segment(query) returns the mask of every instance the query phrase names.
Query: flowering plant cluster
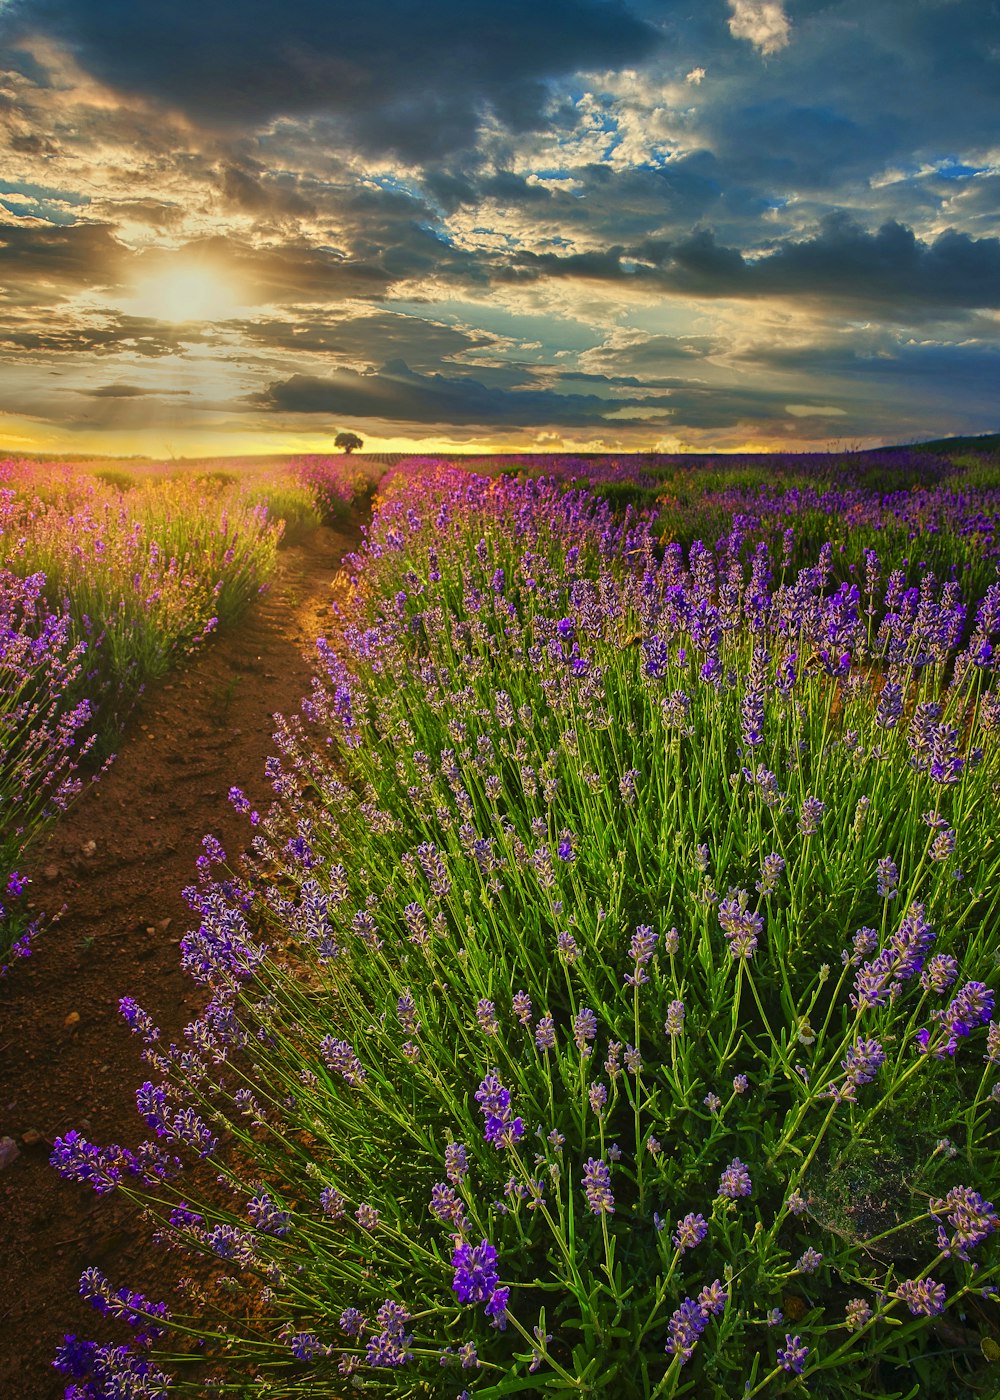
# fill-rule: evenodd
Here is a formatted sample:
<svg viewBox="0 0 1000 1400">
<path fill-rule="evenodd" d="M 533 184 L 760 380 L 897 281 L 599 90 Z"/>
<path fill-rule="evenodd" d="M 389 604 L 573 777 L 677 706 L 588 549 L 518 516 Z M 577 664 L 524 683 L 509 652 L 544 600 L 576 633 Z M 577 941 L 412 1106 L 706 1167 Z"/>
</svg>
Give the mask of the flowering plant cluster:
<svg viewBox="0 0 1000 1400">
<path fill-rule="evenodd" d="M 829 459 L 789 459 L 790 470 L 782 475 L 736 460 L 721 469 L 692 477 L 690 470 L 670 470 L 655 493 L 660 512 L 660 530 L 665 538 L 688 544 L 697 538 L 714 541 L 737 526 L 750 546 L 766 541 L 774 558 L 795 571 L 811 563 L 822 543 L 829 542 L 838 582 L 862 573 L 866 552 L 876 550 L 885 571 L 899 567 L 910 585 L 917 585 L 926 569 L 945 579 L 958 579 L 966 596 L 980 596 L 993 580 L 1000 553 L 1000 470 L 975 462 L 963 470 L 913 452 L 901 463 L 897 454 L 864 454 L 837 463 L 836 475 L 829 475 Z"/>
<path fill-rule="evenodd" d="M 33 836 L 66 805 L 82 784 L 76 769 L 93 741 L 89 704 L 68 699 L 81 673 L 84 646 L 72 643 L 69 617 L 63 612 L 49 610 L 42 594 L 44 580 L 39 574 L 24 579 L 0 569 L 0 975 L 9 957 L 26 955 L 38 926 L 27 910 L 27 879 L 18 867 L 25 847 Z"/>
<path fill-rule="evenodd" d="M 48 471 L 28 465 L 7 471 L 0 492 L 0 565 L 21 576 L 41 576 L 47 602 L 69 614 L 73 641 L 86 643 L 85 684 L 77 688 L 77 698 L 91 702 L 105 738 L 113 740 L 145 683 L 164 674 L 181 651 L 239 615 L 260 590 L 273 568 L 282 526 L 269 518 L 266 503 L 249 501 L 234 488 L 213 495 L 192 476 L 172 481 L 154 480 L 128 490 L 82 473 Z"/>
<path fill-rule="evenodd" d="M 238 875 L 211 841 L 188 897 L 196 919 L 181 948 L 185 969 L 205 989 L 205 1009 L 170 1046 L 134 1000 L 121 1003 L 148 1066 L 136 1103 L 149 1134 L 137 1148 L 61 1138 L 52 1159 L 66 1177 L 131 1195 L 155 1218 L 163 1245 L 211 1267 L 211 1282 L 185 1261 L 186 1282 L 168 1308 L 90 1272 L 81 1286 L 99 1309 L 132 1329 L 120 1346 L 68 1338 L 56 1361 L 74 1398 L 239 1390 L 252 1376 L 269 1396 L 347 1394 L 495 1397 L 539 1392 L 613 1397 L 914 1396 L 913 1376 L 954 1396 L 982 1393 L 983 1345 L 1000 1326 L 996 1210 L 999 1042 L 994 944 L 1000 853 L 988 819 L 1000 781 L 1000 708 L 991 653 L 1000 625 L 1000 583 L 972 602 L 927 576 L 914 597 L 873 552 L 857 586 L 833 580 L 829 549 L 793 576 L 734 531 L 715 548 L 659 548 L 655 528 L 581 491 L 421 464 L 394 471 L 353 570 L 342 646 L 320 643 L 321 674 L 300 715 L 279 722 L 270 813 L 252 813 L 251 858 Z"/>
<path fill-rule="evenodd" d="M 377 464 L 381 459 L 369 456 L 363 462 L 348 454 L 333 456 L 314 455 L 292 460 L 288 465 L 288 471 L 311 495 L 320 517 L 329 523 L 338 523 L 344 520 L 351 507 L 366 504 L 370 499 L 384 468 Z"/>
</svg>

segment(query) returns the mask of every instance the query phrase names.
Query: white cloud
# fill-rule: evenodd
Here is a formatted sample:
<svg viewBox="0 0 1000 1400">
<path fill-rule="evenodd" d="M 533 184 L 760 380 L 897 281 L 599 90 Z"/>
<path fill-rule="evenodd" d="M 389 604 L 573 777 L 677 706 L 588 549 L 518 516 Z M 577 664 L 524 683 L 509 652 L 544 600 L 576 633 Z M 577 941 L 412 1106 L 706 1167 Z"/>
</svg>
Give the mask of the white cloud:
<svg viewBox="0 0 1000 1400">
<path fill-rule="evenodd" d="M 696 85 L 700 85 L 706 75 L 706 70 L 700 66 L 692 69 L 686 75 L 685 81 L 690 84 Z"/>
<path fill-rule="evenodd" d="M 787 47 L 790 41 L 790 24 L 783 10 L 781 0 L 727 0 L 732 13 L 729 23 L 729 29 L 734 38 L 746 39 L 763 54 L 770 54 Z"/>
</svg>

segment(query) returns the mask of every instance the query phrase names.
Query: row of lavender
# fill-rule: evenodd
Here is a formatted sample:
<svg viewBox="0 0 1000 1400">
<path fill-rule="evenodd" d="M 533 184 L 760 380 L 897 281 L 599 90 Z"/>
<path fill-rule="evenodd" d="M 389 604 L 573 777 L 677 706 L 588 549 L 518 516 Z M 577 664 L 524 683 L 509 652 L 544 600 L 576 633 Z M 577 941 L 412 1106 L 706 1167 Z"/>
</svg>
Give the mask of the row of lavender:
<svg viewBox="0 0 1000 1400">
<path fill-rule="evenodd" d="M 151 465 L 143 478 L 117 468 L 89 470 L 52 463 L 0 461 L 0 970 L 10 955 L 27 951 L 33 931 L 23 871 L 25 846 L 80 788 L 79 770 L 95 740 L 106 758 L 142 690 L 215 627 L 233 621 L 256 596 L 273 570 L 279 540 L 290 525 L 307 528 L 347 506 L 365 485 L 345 458 L 312 459 L 243 482 L 235 472 L 198 473 L 190 469 L 171 480 Z"/>
<path fill-rule="evenodd" d="M 651 454 L 644 458 L 496 458 L 498 470 L 548 476 L 594 489 L 614 504 L 656 509 L 661 540 L 689 545 L 697 539 L 713 545 L 737 524 L 751 546 L 763 540 L 788 569 L 805 568 L 825 541 L 833 544 L 833 566 L 840 580 L 860 574 L 865 550 L 876 549 L 885 568 L 902 568 L 912 583 L 927 569 L 941 578 L 958 578 L 967 596 L 980 596 L 993 580 L 1000 553 L 1000 465 L 995 452 L 947 456 L 928 452 L 896 450 L 790 456 L 737 456 L 708 458 Z"/>
<path fill-rule="evenodd" d="M 585 493 L 424 463 L 395 471 L 358 557 L 343 648 L 320 644 L 323 673 L 299 715 L 280 724 L 271 813 L 250 812 L 252 864 L 238 877 L 210 840 L 189 898 L 198 920 L 181 951 L 209 1001 L 178 1045 L 165 1045 L 141 1007 L 122 1002 L 150 1072 L 136 1099 L 150 1136 L 136 1149 L 65 1137 L 53 1156 L 64 1175 L 141 1201 L 178 1258 L 215 1261 L 211 1288 L 190 1262 L 178 1298 L 155 1303 L 91 1268 L 81 1288 L 101 1312 L 132 1327 L 130 1342 L 67 1340 L 57 1359 L 73 1398 L 244 1390 L 252 1375 L 271 1397 L 341 1393 L 498 1397 L 526 1392 L 633 1397 L 776 1395 L 796 1388 L 815 1396 L 975 1395 L 998 1322 L 997 1215 L 986 1194 L 997 1178 L 999 1028 L 995 1021 L 1000 701 L 994 678 L 1000 583 L 967 609 L 954 583 L 912 587 L 869 552 L 858 584 L 835 582 L 828 548 L 793 578 L 761 547 L 748 559 L 739 530 L 718 549 L 659 547 L 656 530 Z"/>
</svg>

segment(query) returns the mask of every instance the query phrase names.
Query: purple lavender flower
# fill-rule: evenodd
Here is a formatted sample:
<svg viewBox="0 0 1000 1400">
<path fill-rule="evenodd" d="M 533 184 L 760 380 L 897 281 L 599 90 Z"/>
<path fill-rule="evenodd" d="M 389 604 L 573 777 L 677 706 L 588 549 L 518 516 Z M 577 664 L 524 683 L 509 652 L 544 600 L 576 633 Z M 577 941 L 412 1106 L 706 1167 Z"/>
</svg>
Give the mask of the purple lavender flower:
<svg viewBox="0 0 1000 1400">
<path fill-rule="evenodd" d="M 502 1331 L 506 1330 L 507 1322 L 507 1310 L 510 1292 L 509 1287 L 495 1288 L 487 1300 L 483 1311 L 491 1320 L 491 1325 L 498 1330 Z"/>
<path fill-rule="evenodd" d="M 335 1187 L 328 1186 L 321 1189 L 319 1196 L 320 1205 L 325 1215 L 334 1220 L 342 1219 L 346 1213 L 346 1199 Z"/>
<path fill-rule="evenodd" d="M 993 1012 L 995 999 L 993 991 L 984 984 L 976 981 L 970 981 L 959 990 L 946 1008 L 933 1011 L 931 1017 L 939 1023 L 940 1031 L 936 1040 L 925 1027 L 918 1031 L 916 1037 L 918 1050 L 922 1053 L 931 1053 L 938 1059 L 955 1054 L 959 1039 L 967 1037 L 981 1025 L 988 1023 Z"/>
<path fill-rule="evenodd" d="M 635 966 L 633 972 L 624 976 L 625 985 L 638 986 L 649 981 L 648 975 L 645 971 L 645 966 L 653 957 L 658 937 L 650 926 L 638 925 L 632 937 L 629 952 Z"/>
<path fill-rule="evenodd" d="M 804 1252 L 796 1262 L 795 1266 L 796 1270 L 802 1273 L 811 1273 L 816 1271 L 819 1267 L 823 1258 L 822 1254 L 810 1246 Z"/>
<path fill-rule="evenodd" d="M 150 1044 L 159 1039 L 160 1033 L 151 1016 L 147 1013 L 130 997 L 122 997 L 119 1002 L 119 1010 L 131 1032 L 140 1035 L 146 1044 Z"/>
<path fill-rule="evenodd" d="M 512 1001 L 512 1010 L 517 1020 L 525 1027 L 530 1026 L 532 1019 L 532 1004 L 527 992 L 519 991 L 514 994 Z"/>
<path fill-rule="evenodd" d="M 930 860 L 934 862 L 942 862 L 948 859 L 954 852 L 956 848 L 956 835 L 953 829 L 946 827 L 937 832 L 931 843 L 929 854 Z"/>
<path fill-rule="evenodd" d="M 920 977 L 920 984 L 926 990 L 940 994 L 944 992 L 953 984 L 958 974 L 958 963 L 956 958 L 949 954 L 938 954 L 930 958 Z"/>
<path fill-rule="evenodd" d="M 320 1055 L 331 1070 L 340 1075 L 351 1088 L 358 1088 L 363 1084 L 367 1076 L 367 1072 L 361 1064 L 351 1045 L 346 1041 L 337 1039 L 329 1035 L 322 1039 L 319 1045 Z"/>
<path fill-rule="evenodd" d="M 421 905 L 415 902 L 406 905 L 403 911 L 404 922 L 407 928 L 409 941 L 418 946 L 425 946 L 429 941 L 429 927 L 426 914 Z"/>
<path fill-rule="evenodd" d="M 469 1222 L 465 1214 L 464 1205 L 453 1188 L 445 1183 L 437 1183 L 432 1188 L 432 1194 L 429 1210 L 442 1223 L 451 1225 L 458 1233 L 464 1233 L 469 1227 Z"/>
<path fill-rule="evenodd" d="M 451 885 L 444 859 L 433 843 L 424 843 L 417 848 L 417 857 L 432 893 L 443 900 L 450 891 Z"/>
<path fill-rule="evenodd" d="M 737 1156 L 721 1174 L 718 1191 L 720 1196 L 732 1199 L 749 1196 L 752 1191 L 752 1184 L 749 1171 Z"/>
<path fill-rule="evenodd" d="M 479 1027 L 483 1034 L 490 1036 L 496 1035 L 499 1029 L 499 1024 L 495 1014 L 495 1007 L 493 1002 L 486 999 L 479 999 L 476 1010 L 476 1016 Z"/>
<path fill-rule="evenodd" d="M 675 1310 L 668 1324 L 668 1339 L 665 1350 L 668 1354 L 676 1357 L 682 1367 L 688 1362 L 693 1354 L 698 1341 L 708 1322 L 708 1315 L 702 1307 L 691 1298 L 685 1298 L 679 1308 Z"/>
<path fill-rule="evenodd" d="M 491 1071 L 481 1083 L 475 1095 L 485 1120 L 484 1139 L 498 1149 L 504 1146 L 511 1146 L 520 1139 L 524 1130 L 522 1118 L 513 1116 L 510 1109 L 510 1093 L 501 1083 L 495 1070 Z"/>
<path fill-rule="evenodd" d="M 755 887 L 759 893 L 766 896 L 772 893 L 777 887 L 777 883 L 785 868 L 785 861 L 779 853 L 771 853 L 764 858 L 760 870 L 760 878 L 756 883 Z"/>
<path fill-rule="evenodd" d="M 886 945 L 871 962 L 862 965 L 855 977 L 855 990 L 851 997 L 851 1004 L 861 1010 L 885 1005 L 902 983 L 921 971 L 926 954 L 936 936 L 924 916 L 925 910 L 921 903 L 913 903 L 906 912 L 898 927 L 890 937 Z"/>
<path fill-rule="evenodd" d="M 729 1296 L 728 1292 L 719 1279 L 715 1280 L 703 1288 L 698 1297 L 698 1303 L 705 1313 L 717 1316 L 723 1313 Z"/>
<path fill-rule="evenodd" d="M 614 1197 L 611 1189 L 610 1170 L 603 1159 L 589 1158 L 584 1167 L 583 1178 L 583 1189 L 591 1212 L 598 1215 L 615 1213 Z"/>
<path fill-rule="evenodd" d="M 329 1350 L 313 1332 L 300 1332 L 292 1335 L 288 1340 L 288 1346 L 295 1358 L 301 1361 L 309 1361 L 329 1354 Z"/>
<path fill-rule="evenodd" d="M 133 1400 L 167 1400 L 168 1388 L 173 1389 L 171 1378 L 144 1358 L 133 1354 L 129 1346 L 99 1345 L 92 1342 L 80 1342 L 70 1335 L 58 1350 L 54 1365 L 62 1372 L 80 1379 L 90 1376 L 85 1386 L 71 1386 L 65 1391 L 70 1400 L 87 1400 L 99 1396 L 128 1397 Z"/>
<path fill-rule="evenodd" d="M 849 1084 L 853 1086 L 860 1086 L 871 1082 L 876 1078 L 878 1071 L 885 1062 L 886 1056 L 878 1040 L 857 1038 L 849 1048 L 841 1064 Z"/>
<path fill-rule="evenodd" d="M 825 809 L 825 804 L 819 799 L 813 796 L 809 796 L 803 801 L 799 823 L 799 830 L 802 835 L 807 837 L 816 833 L 819 829 L 820 822 Z"/>
<path fill-rule="evenodd" d="M 499 1277 L 496 1266 L 498 1256 L 495 1248 L 485 1238 L 475 1247 L 466 1241 L 457 1242 L 451 1258 L 455 1272 L 452 1287 L 462 1304 L 486 1302 L 498 1285 Z"/>
<path fill-rule="evenodd" d="M 589 1056 L 592 1052 L 591 1042 L 595 1039 L 598 1029 L 596 1016 L 593 1010 L 583 1005 L 573 1019 L 573 1032 L 574 1040 L 582 1056 Z"/>
<path fill-rule="evenodd" d="M 182 1202 L 171 1210 L 168 1217 L 170 1225 L 176 1229 L 190 1229 L 202 1225 L 204 1217 L 200 1214 L 190 1209 L 185 1203 Z"/>
<path fill-rule="evenodd" d="M 720 902 L 718 910 L 719 922 L 728 941 L 731 955 L 735 958 L 749 959 L 757 948 L 759 936 L 763 931 L 765 921 L 758 913 L 748 908 L 749 894 L 745 889 L 732 890 L 729 896 Z"/>
<path fill-rule="evenodd" d="M 383 1330 L 370 1338 L 366 1347 L 367 1365 L 374 1367 L 399 1367 L 412 1360 L 412 1353 L 409 1349 L 413 1337 L 405 1333 L 405 1325 L 409 1318 L 405 1310 L 392 1300 L 387 1299 L 380 1308 L 377 1315 L 377 1323 Z"/>
<path fill-rule="evenodd" d="M 554 1049 L 556 1042 L 553 1016 L 546 1014 L 539 1019 L 535 1032 L 535 1040 L 537 1048 L 544 1051 Z"/>
<path fill-rule="evenodd" d="M 606 1086 L 602 1083 L 596 1082 L 590 1085 L 588 1092 L 588 1097 L 592 1111 L 599 1117 L 600 1117 L 607 1103 L 608 1094 Z"/>
<path fill-rule="evenodd" d="M 248 1217 L 253 1225 L 263 1232 L 279 1237 L 286 1236 L 290 1232 L 292 1216 L 290 1212 L 279 1209 L 265 1191 L 259 1191 L 248 1201 Z"/>
<path fill-rule="evenodd" d="M 557 948 L 560 956 L 565 960 L 568 965 L 573 965 L 577 960 L 579 953 L 578 946 L 575 939 L 569 931 L 560 931 L 557 937 Z"/>
<path fill-rule="evenodd" d="M 1000 1220 L 991 1203 L 971 1188 L 959 1185 L 952 1188 L 944 1199 L 931 1200 L 929 1210 L 933 1219 L 945 1214 L 954 1232 L 950 1239 L 940 1222 L 937 1231 L 938 1249 L 947 1256 L 953 1256 L 968 1262 L 969 1252 L 984 1241 L 997 1227 Z"/>
<path fill-rule="evenodd" d="M 921 1280 L 905 1280 L 896 1288 L 894 1296 L 905 1303 L 913 1316 L 933 1316 L 944 1312 L 946 1293 L 945 1286 L 928 1277 Z"/>
<path fill-rule="evenodd" d="M 339 1325 L 342 1331 L 349 1337 L 356 1337 L 366 1328 L 367 1324 L 365 1317 L 357 1308 L 349 1307 L 342 1312 L 339 1319 Z"/>
<path fill-rule="evenodd" d="M 665 1033 L 671 1037 L 679 1036 L 683 1031 L 685 1008 L 683 1001 L 679 1000 L 674 1000 L 669 1003 L 664 1029 Z"/>
<path fill-rule="evenodd" d="M 785 1348 L 779 1348 L 777 1352 L 777 1360 L 780 1367 L 786 1371 L 796 1375 L 801 1375 L 804 1370 L 809 1348 L 803 1344 L 800 1336 L 785 1334 Z"/>
<path fill-rule="evenodd" d="M 411 993 L 408 988 L 397 1000 L 397 1016 L 403 1030 L 410 1036 L 418 1033 L 420 1024 L 416 1016 L 416 1006 Z"/>
<path fill-rule="evenodd" d="M 676 1230 L 672 1238 L 676 1249 L 682 1253 L 694 1248 L 707 1236 L 709 1226 L 701 1214 L 689 1213 L 678 1222 Z"/>
<path fill-rule="evenodd" d="M 877 861 L 877 869 L 876 884 L 878 897 L 888 900 L 896 899 L 898 892 L 898 870 L 896 865 L 890 857 L 886 856 Z"/>
<path fill-rule="evenodd" d="M 898 683 L 887 680 L 881 690 L 876 708 L 875 722 L 881 728 L 888 730 L 895 728 L 903 714 L 903 693 L 902 688 Z"/>
<path fill-rule="evenodd" d="M 380 1216 L 379 1211 L 367 1203 L 361 1202 L 355 1212 L 356 1219 L 361 1228 L 371 1233 L 378 1227 Z"/>
<path fill-rule="evenodd" d="M 860 1331 L 867 1325 L 873 1315 L 871 1306 L 865 1299 L 855 1298 L 848 1301 L 845 1313 L 845 1326 L 851 1331 Z"/>
</svg>

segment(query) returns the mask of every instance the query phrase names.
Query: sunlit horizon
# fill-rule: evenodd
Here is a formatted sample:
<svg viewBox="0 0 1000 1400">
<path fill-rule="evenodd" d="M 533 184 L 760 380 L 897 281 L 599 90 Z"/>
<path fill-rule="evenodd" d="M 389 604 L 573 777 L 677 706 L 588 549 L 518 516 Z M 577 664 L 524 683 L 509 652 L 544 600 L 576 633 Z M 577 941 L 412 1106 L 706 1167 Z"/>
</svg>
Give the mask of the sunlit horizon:
<svg viewBox="0 0 1000 1400">
<path fill-rule="evenodd" d="M 24 0 L 0 9 L 0 60 L 6 125 L 0 127 L 0 450 L 181 456 L 325 451 L 339 431 L 357 432 L 372 451 L 807 452 L 985 434 L 1000 430 L 1000 60 L 979 0 L 890 7 L 849 0 L 806 6 L 786 0 L 711 0 L 691 11 L 649 0 L 563 0 L 555 7 L 512 6 L 501 25 L 483 24 L 483 7 L 440 0 L 407 9 L 375 0 L 362 11 L 296 0 L 254 25 L 228 0 L 209 7 L 181 0 L 167 10 Z"/>
</svg>

